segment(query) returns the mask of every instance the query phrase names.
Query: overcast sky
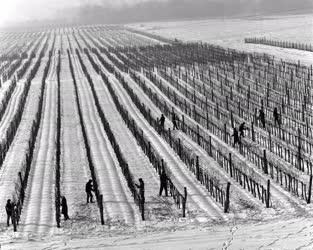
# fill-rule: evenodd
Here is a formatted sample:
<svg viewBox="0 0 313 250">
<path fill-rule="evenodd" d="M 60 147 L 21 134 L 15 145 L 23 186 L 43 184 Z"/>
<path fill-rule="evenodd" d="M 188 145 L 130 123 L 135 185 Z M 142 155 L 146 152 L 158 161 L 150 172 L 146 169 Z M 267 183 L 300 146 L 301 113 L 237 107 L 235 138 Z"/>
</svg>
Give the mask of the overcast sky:
<svg viewBox="0 0 313 250">
<path fill-rule="evenodd" d="M 131 5 L 136 4 L 140 2 L 144 2 L 149 0 L 0 0 L 0 25 L 6 22 L 17 22 L 32 19 L 37 19 L 55 17 L 57 12 L 68 8 L 75 7 L 83 5 L 88 5 L 101 4 L 110 7 L 114 6 L 116 7 L 121 6 L 126 4 Z M 153 0 L 156 1 L 167 1 L 165 0 Z"/>
<path fill-rule="evenodd" d="M 18 23 L 27 20 L 34 20 L 51 19 L 55 18 L 59 20 L 79 20 L 82 22 L 99 23 L 144 21 L 148 21 L 166 19 L 175 19 L 201 17 L 210 17 L 227 16 L 260 13 L 270 14 L 288 10 L 307 9 L 312 11 L 313 5 L 313 0 L 0 0 L 0 26 L 7 24 Z M 134 6 L 135 4 L 144 3 L 144 4 Z M 110 9 L 114 6 L 115 10 Z"/>
</svg>

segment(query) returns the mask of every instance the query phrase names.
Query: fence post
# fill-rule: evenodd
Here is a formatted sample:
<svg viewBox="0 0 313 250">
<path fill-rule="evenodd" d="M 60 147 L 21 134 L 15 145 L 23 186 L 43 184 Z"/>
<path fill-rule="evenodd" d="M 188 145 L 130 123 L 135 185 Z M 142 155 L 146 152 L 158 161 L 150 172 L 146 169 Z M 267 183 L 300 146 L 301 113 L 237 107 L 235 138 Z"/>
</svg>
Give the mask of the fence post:
<svg viewBox="0 0 313 250">
<path fill-rule="evenodd" d="M 251 125 L 251 129 L 252 137 L 252 141 L 255 142 L 255 137 L 254 124 L 252 120 Z"/>
<path fill-rule="evenodd" d="M 199 160 L 199 156 L 197 156 L 196 159 L 196 175 L 198 181 L 200 178 L 200 173 Z"/>
<path fill-rule="evenodd" d="M 213 137 L 209 136 L 209 154 L 212 158 L 213 155 L 212 152 L 212 138 Z"/>
<path fill-rule="evenodd" d="M 298 129 L 298 169 L 302 170 L 301 169 L 301 131 L 299 127 Z"/>
<path fill-rule="evenodd" d="M 199 125 L 197 125 L 197 140 L 199 146 L 200 144 L 200 136 Z"/>
<path fill-rule="evenodd" d="M 12 215 L 12 220 L 13 228 L 14 232 L 17 232 L 17 225 L 16 210 L 14 205 Z"/>
<path fill-rule="evenodd" d="M 263 166 L 263 170 L 265 174 L 268 174 L 268 167 L 267 160 L 266 151 L 264 148 L 263 153 L 263 161 L 264 165 Z"/>
<path fill-rule="evenodd" d="M 182 203 L 183 209 L 183 217 L 185 217 L 186 213 L 185 212 L 186 208 L 187 194 L 187 189 L 188 188 L 184 187 L 184 192 L 183 205 Z"/>
<path fill-rule="evenodd" d="M 224 127 L 224 140 L 227 144 L 228 143 L 227 138 L 227 126 L 225 122 Z"/>
<path fill-rule="evenodd" d="M 230 185 L 231 185 L 229 181 L 227 184 L 226 193 L 226 197 L 224 207 L 224 213 L 228 213 L 229 211 L 229 207 L 230 201 L 229 197 L 230 189 Z"/>
<path fill-rule="evenodd" d="M 104 221 L 103 208 L 103 195 L 101 194 L 99 198 L 99 204 L 100 214 L 101 224 L 104 225 Z"/>
<path fill-rule="evenodd" d="M 229 153 L 229 168 L 231 179 L 233 177 L 232 166 L 232 155 L 233 154 Z"/>
<path fill-rule="evenodd" d="M 311 196 L 312 182 L 312 173 L 310 176 L 309 186 L 308 190 L 308 194 L 307 203 L 310 204 L 311 202 Z"/>
<path fill-rule="evenodd" d="M 267 188 L 266 203 L 266 208 L 269 208 L 270 198 L 270 181 L 268 178 L 267 184 Z"/>
<path fill-rule="evenodd" d="M 142 220 L 145 221 L 145 217 L 144 210 L 145 212 L 144 205 L 144 201 L 141 196 L 139 203 L 140 201 L 141 212 Z"/>
<path fill-rule="evenodd" d="M 60 228 L 60 216 L 61 218 L 60 211 L 60 197 L 61 196 L 57 195 L 56 200 L 56 216 L 57 228 Z"/>
</svg>

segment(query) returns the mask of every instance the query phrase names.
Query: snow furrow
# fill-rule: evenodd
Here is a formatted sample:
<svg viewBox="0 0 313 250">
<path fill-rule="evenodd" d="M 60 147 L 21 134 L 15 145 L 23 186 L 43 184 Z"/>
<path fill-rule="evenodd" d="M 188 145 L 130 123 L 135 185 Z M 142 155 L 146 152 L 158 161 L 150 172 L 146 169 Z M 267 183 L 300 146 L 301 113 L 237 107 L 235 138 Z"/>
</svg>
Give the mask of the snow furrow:
<svg viewBox="0 0 313 250">
<path fill-rule="evenodd" d="M 113 75 L 110 75 L 109 78 L 119 97 L 123 105 L 128 108 L 128 110 L 137 123 L 143 130 L 150 140 L 152 145 L 157 149 L 167 163 L 172 173 L 171 179 L 173 180 L 175 184 L 179 184 L 182 191 L 183 187 L 187 187 L 188 194 L 187 203 L 187 210 L 191 213 L 202 214 L 216 220 L 226 220 L 227 216 L 222 213 L 222 209 L 215 203 L 203 186 L 197 181 L 195 177 L 191 175 L 188 169 L 166 142 L 159 136 L 140 113 L 126 92 Z"/>
<path fill-rule="evenodd" d="M 120 144 L 121 151 L 127 162 L 130 170 L 136 181 L 141 178 L 146 181 L 145 190 L 145 210 L 148 210 L 148 214 L 152 216 L 160 216 L 159 211 L 161 208 L 170 210 L 165 212 L 167 217 L 172 215 L 168 213 L 173 213 L 175 208 L 173 203 L 174 203 L 172 198 L 168 198 L 166 203 L 158 196 L 159 188 L 159 176 L 147 157 L 137 143 L 131 132 L 127 127 L 115 106 L 112 98 L 106 86 L 99 75 L 93 76 L 95 73 L 87 57 L 85 61 L 90 74 L 91 73 L 97 95 L 102 97 L 99 100 L 105 114 L 109 122 L 115 137 Z M 164 207 L 165 204 L 168 207 Z M 172 214 L 173 217 L 176 214 Z"/>
<path fill-rule="evenodd" d="M 17 108 L 19 104 L 21 95 L 23 91 L 24 83 L 18 82 L 16 87 L 9 102 L 5 112 L 2 119 L 0 123 L 0 132 L 2 139 L 5 137 L 6 131 L 9 127 L 10 123 L 12 120 L 12 119 L 18 110 L 17 109 Z"/>
<path fill-rule="evenodd" d="M 274 181 L 271 184 L 271 199 L 275 208 L 275 209 L 279 210 L 284 208 L 290 212 L 297 212 L 300 214 L 304 212 L 304 208 L 300 205 L 301 201 L 295 197 L 291 196 L 288 192 L 284 190 L 278 185 Z M 265 176 L 252 164 L 234 149 L 225 143 L 219 138 L 213 134 L 212 134 L 195 121 L 186 115 L 185 118 L 185 122 L 194 126 L 199 125 L 200 129 L 208 132 L 211 136 L 213 145 L 221 148 L 222 145 L 227 153 L 231 152 L 230 153 L 234 156 L 233 160 L 239 164 L 244 161 L 249 168 L 254 169 L 255 174 L 257 174 L 257 177 L 265 183 L 269 179 Z M 172 106 L 174 106 L 176 114 L 180 115 L 184 114 L 179 108 L 175 107 L 174 103 L 166 97 L 164 93 L 160 90 L 144 76 L 142 76 L 145 80 L 147 85 L 152 89 L 168 103 Z M 162 80 L 166 82 L 166 80 L 162 78 Z"/>
<path fill-rule="evenodd" d="M 91 224 L 91 219 L 95 220 L 94 217 L 98 218 L 99 211 L 96 206 L 88 206 L 86 203 L 85 184 L 91 177 L 90 169 L 88 168 L 88 164 L 82 132 L 79 121 L 78 112 L 76 105 L 72 105 L 76 102 L 73 80 L 71 80 L 71 76 L 68 59 L 62 59 L 61 68 L 61 112 L 62 116 L 61 137 L 61 195 L 66 197 L 69 211 L 69 216 L 71 221 L 78 222 L 77 227 L 81 226 L 80 222 L 87 224 Z M 66 223 L 64 227 L 68 227 Z"/>
<path fill-rule="evenodd" d="M 116 222 L 125 223 L 136 224 L 139 219 L 138 209 L 135 204 L 130 194 L 124 177 L 113 150 L 101 123 L 96 109 L 91 91 L 78 63 L 78 59 L 74 57 L 74 64 L 75 74 L 77 82 L 85 126 L 87 131 L 87 135 L 91 149 L 92 157 L 94 161 L 95 169 L 98 180 L 98 184 L 100 192 L 103 196 L 104 209 L 105 213 L 104 215 L 105 219 Z"/>
<path fill-rule="evenodd" d="M 23 233 L 27 234 L 47 234 L 52 231 L 56 225 L 55 220 L 54 191 L 55 181 L 55 148 L 56 126 L 56 98 L 57 82 L 47 79 L 46 92 L 45 92 L 43 112 L 43 117 L 39 131 L 39 137 L 36 142 L 33 160 L 29 177 L 28 185 L 26 191 L 24 206 L 24 210 L 22 214 Z"/>
<path fill-rule="evenodd" d="M 0 207 L 4 208 L 6 200 L 12 198 L 12 194 L 15 190 L 15 183 L 19 181 L 18 174 L 19 171 L 22 171 L 23 162 L 25 161 L 25 154 L 28 147 L 28 141 L 30 137 L 31 131 L 32 123 L 35 118 L 38 106 L 40 92 L 41 82 L 42 73 L 45 66 L 46 65 L 42 64 L 38 71 L 37 75 L 34 79 L 31 84 L 24 111 L 22 117 L 21 122 L 11 146 L 8 152 L 0 170 L 0 189 L 6 192 L 0 192 Z M 4 209 L 0 209 L 0 216 L 1 220 L 0 223 L 4 222 L 6 217 Z"/>
</svg>

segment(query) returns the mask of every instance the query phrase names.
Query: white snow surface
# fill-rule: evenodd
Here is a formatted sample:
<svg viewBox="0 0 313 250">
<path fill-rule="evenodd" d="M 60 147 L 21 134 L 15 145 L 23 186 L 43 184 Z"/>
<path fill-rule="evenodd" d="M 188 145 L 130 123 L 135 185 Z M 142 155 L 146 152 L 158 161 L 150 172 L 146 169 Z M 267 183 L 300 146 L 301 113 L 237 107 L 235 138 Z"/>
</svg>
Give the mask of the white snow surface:
<svg viewBox="0 0 313 250">
<path fill-rule="evenodd" d="M 62 56 L 61 77 L 61 111 L 62 119 L 61 142 L 61 195 L 66 196 L 69 208 L 70 221 L 61 221 L 62 229 L 56 229 L 54 195 L 55 176 L 56 108 L 57 87 L 55 70 L 57 55 L 54 56 L 50 69 L 44 98 L 43 115 L 38 135 L 21 218 L 21 224 L 17 233 L 6 227 L 4 206 L 7 198 L 11 197 L 15 187 L 12 183 L 18 181 L 17 174 L 21 169 L 33 119 L 38 106 L 37 102 L 40 90 L 42 73 L 45 63 L 40 66 L 38 75 L 32 82 L 21 123 L 5 160 L 0 170 L 0 189 L 5 191 L 0 192 L 0 249 L 7 249 L 260 249 L 313 249 L 312 228 L 313 230 L 312 205 L 308 205 L 292 196 L 276 184 L 272 184 L 272 208 L 268 209 L 233 181 L 231 191 L 232 201 L 230 214 L 224 214 L 221 208 L 208 194 L 204 187 L 200 184 L 170 147 L 146 121 L 116 78 L 107 72 L 109 79 L 120 100 L 160 154 L 168 164 L 173 182 L 181 191 L 185 185 L 188 189 L 187 210 L 187 217 L 183 218 L 171 199 L 158 197 L 158 176 L 121 119 L 105 85 L 95 72 L 85 56 L 81 54 L 95 85 L 101 106 L 109 121 L 114 134 L 121 145 L 121 150 L 129 162 L 130 169 L 136 180 L 140 177 L 146 178 L 146 195 L 149 221 L 142 222 L 140 217 L 139 210 L 135 204 L 115 155 L 103 127 L 95 105 L 92 92 L 75 53 L 71 53 L 78 89 L 78 95 L 90 145 L 100 192 L 103 196 L 105 225 L 100 225 L 99 210 L 96 204 L 86 204 L 84 186 L 90 175 L 75 98 L 74 86 L 70 72 L 66 52 Z M 311 64 L 313 60 L 313 53 L 309 52 L 258 45 L 244 44 L 244 37 L 264 36 L 274 39 L 311 43 L 312 39 L 312 15 L 280 16 L 252 19 L 223 19 L 135 24 L 129 26 L 163 36 L 190 41 L 202 41 L 247 51 L 266 52 L 285 59 Z M 184 144 L 201 157 L 201 166 L 219 174 L 222 180 L 227 180 L 227 176 L 208 155 L 189 138 L 179 131 L 172 135 L 182 139 Z M 17 85 L 0 125 L 0 130 L 3 134 L 16 109 L 24 82 L 23 78 Z M 151 110 L 152 115 L 160 116 L 160 111 L 131 79 L 125 74 L 126 81 L 132 85 L 134 91 Z M 220 139 L 212 135 L 214 145 L 223 147 L 235 155 L 234 161 L 245 163 L 251 169 L 255 167 L 233 149 L 224 144 Z M 155 87 L 146 79 L 147 84 L 170 104 L 173 104 Z M 9 85 L 8 81 L 0 90 L 0 99 Z M 186 117 L 186 123 L 196 124 L 191 118 Z M 76 41 L 70 36 L 70 41 L 76 49 Z M 107 43 L 116 43 L 113 39 L 107 38 Z M 69 48 L 69 44 L 64 42 L 65 49 Z M 178 115 L 183 113 L 176 108 Z M 168 121 L 166 127 L 172 127 Z M 57 49 L 60 44 L 57 39 Z"/>
<path fill-rule="evenodd" d="M 88 238 L 82 235 L 78 238 L 72 237 L 69 235 L 63 235 L 59 237 L 49 239 L 49 241 L 40 241 L 36 242 L 21 240 L 14 241 L 14 235 L 11 241 L 2 242 L 2 249 L 87 249 L 106 249 L 115 250 L 119 249 L 126 250 L 161 250 L 170 249 L 185 250 L 194 249 L 198 250 L 217 249 L 278 249 L 298 249 L 307 250 L 312 249 L 313 245 L 312 235 L 313 221 L 311 218 L 297 218 L 289 220 L 274 220 L 270 222 L 257 221 L 246 224 L 242 224 L 234 222 L 228 225 L 204 225 L 185 230 L 181 230 L 169 227 L 159 232 L 152 232 L 148 230 L 144 232 L 119 235 L 106 235 L 102 237 L 98 236 Z"/>
<path fill-rule="evenodd" d="M 252 52 L 267 53 L 274 55 L 278 58 L 282 58 L 289 61 L 300 61 L 305 64 L 312 64 L 313 60 L 313 53 L 311 52 L 269 46 L 244 43 L 244 38 L 251 37 L 264 37 L 281 41 L 301 42 L 307 44 L 312 44 L 313 38 L 312 28 L 313 26 L 313 17 L 310 13 L 306 15 L 270 16 L 266 17 L 211 19 L 197 20 L 175 21 L 162 22 L 140 23 L 129 24 L 130 27 L 174 39 L 175 38 L 185 41 L 201 41 L 215 44 L 230 48 Z"/>
</svg>

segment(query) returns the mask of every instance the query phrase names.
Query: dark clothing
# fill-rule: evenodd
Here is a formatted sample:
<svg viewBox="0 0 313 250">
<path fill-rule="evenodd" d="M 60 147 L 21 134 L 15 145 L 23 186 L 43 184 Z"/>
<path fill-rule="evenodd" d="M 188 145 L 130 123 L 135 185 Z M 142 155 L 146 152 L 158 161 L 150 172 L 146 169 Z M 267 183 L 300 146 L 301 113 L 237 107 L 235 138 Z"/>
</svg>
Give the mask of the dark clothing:
<svg viewBox="0 0 313 250">
<path fill-rule="evenodd" d="M 6 206 L 5 207 L 7 215 L 12 215 L 14 207 L 12 203 L 7 202 Z"/>
<path fill-rule="evenodd" d="M 85 192 L 86 190 L 87 198 L 87 203 L 91 202 L 92 204 L 93 202 L 93 198 L 92 191 L 94 191 L 94 189 L 91 181 L 89 181 L 86 185 Z"/>
<path fill-rule="evenodd" d="M 172 119 L 173 126 L 173 130 L 177 129 L 178 131 L 177 120 L 176 116 L 177 115 L 173 114 Z"/>
<path fill-rule="evenodd" d="M 240 138 L 238 132 L 236 128 L 234 128 L 233 131 L 233 135 L 232 136 L 234 137 L 234 141 L 233 146 L 237 145 L 235 144 L 240 144 Z"/>
<path fill-rule="evenodd" d="M 93 203 L 93 195 L 91 191 L 90 192 L 86 192 L 87 194 L 87 203 L 90 203 L 88 202 Z"/>
<path fill-rule="evenodd" d="M 161 196 L 164 188 L 165 191 L 165 195 L 168 196 L 167 185 L 167 180 L 168 178 L 165 172 L 163 172 L 162 174 L 161 172 L 160 179 L 160 188 L 159 195 Z"/>
<path fill-rule="evenodd" d="M 85 189 L 87 193 L 95 190 L 93 188 L 92 182 L 88 182 L 86 185 L 86 189 Z"/>
<path fill-rule="evenodd" d="M 63 197 L 61 203 L 62 209 L 61 211 L 64 216 L 64 219 L 67 220 L 69 219 L 68 212 L 68 210 L 67 201 L 65 197 Z"/>
<path fill-rule="evenodd" d="M 259 111 L 259 119 L 261 122 L 264 129 L 265 127 L 265 115 L 263 110 L 261 108 Z"/>
<path fill-rule="evenodd" d="M 159 127 L 160 132 L 163 132 L 164 131 L 165 119 L 164 115 L 162 113 L 160 120 L 160 129 Z"/>
<path fill-rule="evenodd" d="M 249 129 L 246 127 L 245 128 L 245 123 L 242 123 L 239 127 L 240 136 L 244 137 L 244 131 Z"/>
<path fill-rule="evenodd" d="M 273 116 L 275 124 L 275 127 L 277 124 L 280 125 L 280 118 L 277 108 L 275 107 L 273 112 Z"/>
<path fill-rule="evenodd" d="M 7 202 L 6 206 L 5 207 L 7 215 L 7 226 L 11 225 L 10 224 L 9 222 L 11 218 L 12 225 L 13 223 L 13 215 L 12 217 L 14 210 L 14 206 L 11 202 Z"/>
<path fill-rule="evenodd" d="M 139 194 L 142 202 L 143 203 L 145 202 L 145 198 L 144 194 L 145 192 L 144 187 L 144 183 L 143 181 L 138 185 L 139 184 L 135 184 L 136 186 L 139 190 Z"/>
</svg>

